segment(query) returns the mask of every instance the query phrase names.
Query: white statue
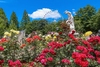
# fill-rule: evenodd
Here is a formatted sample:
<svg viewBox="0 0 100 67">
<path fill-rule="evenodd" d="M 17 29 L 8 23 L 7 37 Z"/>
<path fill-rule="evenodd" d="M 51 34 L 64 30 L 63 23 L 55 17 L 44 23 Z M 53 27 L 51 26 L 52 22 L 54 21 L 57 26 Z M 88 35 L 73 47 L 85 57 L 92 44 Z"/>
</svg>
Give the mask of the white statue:
<svg viewBox="0 0 100 67">
<path fill-rule="evenodd" d="M 65 13 L 66 14 L 68 15 L 68 20 L 65 22 L 70 25 L 70 30 L 72 30 L 70 31 L 75 30 L 74 19 L 71 13 L 71 12 L 66 10 Z"/>
</svg>

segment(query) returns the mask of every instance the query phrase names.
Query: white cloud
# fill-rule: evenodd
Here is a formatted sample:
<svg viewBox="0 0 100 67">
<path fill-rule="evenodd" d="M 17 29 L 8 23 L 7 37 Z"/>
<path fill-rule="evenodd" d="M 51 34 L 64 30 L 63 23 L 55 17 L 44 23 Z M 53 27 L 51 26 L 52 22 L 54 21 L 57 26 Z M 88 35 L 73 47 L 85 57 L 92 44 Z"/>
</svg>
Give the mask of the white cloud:
<svg viewBox="0 0 100 67">
<path fill-rule="evenodd" d="M 76 13 L 75 9 L 72 9 L 72 12 L 75 16 L 76 14 Z"/>
<path fill-rule="evenodd" d="M 28 16 L 34 19 L 37 18 L 43 18 L 47 19 L 48 18 L 52 18 L 56 19 L 61 17 L 60 12 L 59 14 L 58 10 L 54 10 L 54 11 L 48 8 L 41 8 L 43 9 L 39 9 L 31 14 L 27 14 L 30 15 Z"/>
</svg>

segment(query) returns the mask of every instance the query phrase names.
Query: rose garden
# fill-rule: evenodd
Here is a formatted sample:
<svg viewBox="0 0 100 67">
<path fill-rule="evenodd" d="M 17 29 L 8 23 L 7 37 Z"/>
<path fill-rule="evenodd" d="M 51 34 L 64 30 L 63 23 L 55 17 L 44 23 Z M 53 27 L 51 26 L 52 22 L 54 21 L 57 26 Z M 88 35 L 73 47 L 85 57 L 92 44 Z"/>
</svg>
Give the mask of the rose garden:
<svg viewBox="0 0 100 67">
<path fill-rule="evenodd" d="M 85 33 L 80 33 L 78 30 L 79 33 L 76 32 L 78 31 L 75 28 L 77 26 L 74 26 L 74 18 L 69 11 L 65 11 L 66 14 L 68 14 L 68 20 L 62 21 L 59 25 L 59 27 L 60 31 L 59 31 L 56 29 L 55 31 L 45 32 L 45 34 L 41 34 L 41 32 L 42 31 L 33 31 L 30 35 L 26 37 L 24 33 L 20 33 L 24 31 L 22 31 L 15 29 L 10 29 L 4 32 L 2 38 L 0 40 L 0 67 L 100 67 L 100 36 L 95 34 L 90 30 L 89 31 L 85 31 Z M 81 30 L 82 27 L 80 25 L 80 29 L 77 29 L 80 30 Z M 26 30 L 30 30 L 29 28 Z M 44 28 L 43 30 L 42 32 L 44 32 Z M 79 22 L 78 20 L 77 22 Z M 91 29 L 93 29 L 92 27 Z"/>
<path fill-rule="evenodd" d="M 5 33 L 4 35 L 6 36 L 10 36 L 10 38 L 4 38 L 0 39 L 0 63 L 1 67 L 5 66 L 12 67 L 97 67 L 95 66 L 99 67 L 100 61 L 100 43 L 100 37 L 98 36 L 92 36 L 88 39 L 85 38 L 85 36 L 87 36 L 91 34 L 91 33 L 84 34 L 86 35 L 84 36 L 78 37 L 76 38 L 73 34 L 76 32 L 74 31 L 73 31 L 69 34 L 63 35 L 63 33 L 59 32 L 59 34 L 49 34 L 45 36 L 41 35 L 34 35 L 31 37 L 24 39 L 22 44 L 19 44 L 17 40 L 17 36 L 19 33 L 19 31 L 11 30 L 10 29 L 10 33 L 6 32 Z"/>
</svg>

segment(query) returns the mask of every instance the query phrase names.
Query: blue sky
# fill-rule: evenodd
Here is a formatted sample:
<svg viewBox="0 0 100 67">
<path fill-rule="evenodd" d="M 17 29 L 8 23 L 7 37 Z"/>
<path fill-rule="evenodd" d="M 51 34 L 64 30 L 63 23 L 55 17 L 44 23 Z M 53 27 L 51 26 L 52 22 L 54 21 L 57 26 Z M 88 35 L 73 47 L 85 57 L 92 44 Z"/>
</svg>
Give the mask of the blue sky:
<svg viewBox="0 0 100 67">
<path fill-rule="evenodd" d="M 30 18 L 37 19 L 35 18 L 40 18 L 44 17 L 40 15 L 44 14 L 48 12 L 52 12 L 48 14 L 45 18 L 53 18 L 55 19 L 63 17 L 63 18 L 67 18 L 67 16 L 68 15 L 64 14 L 65 10 L 67 10 L 71 12 L 72 12 L 73 16 L 75 12 L 76 11 L 80 9 L 78 8 L 81 8 L 89 4 L 92 6 L 93 6 L 97 9 L 99 9 L 100 7 L 99 2 L 100 4 L 100 0 L 0 0 L 0 8 L 4 8 L 3 9 L 8 19 L 10 18 L 12 11 L 13 11 L 15 12 L 17 16 L 19 21 L 21 21 L 23 13 L 23 12 L 25 9 L 28 13 L 30 17 Z"/>
</svg>

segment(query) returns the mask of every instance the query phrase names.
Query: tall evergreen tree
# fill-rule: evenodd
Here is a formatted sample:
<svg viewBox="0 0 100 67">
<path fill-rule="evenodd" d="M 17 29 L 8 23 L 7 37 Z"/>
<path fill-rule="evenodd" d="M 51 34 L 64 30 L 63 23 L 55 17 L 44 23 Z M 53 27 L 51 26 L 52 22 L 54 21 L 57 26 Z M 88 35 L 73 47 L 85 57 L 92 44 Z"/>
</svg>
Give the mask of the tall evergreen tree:
<svg viewBox="0 0 100 67">
<path fill-rule="evenodd" d="M 30 19 L 26 10 L 24 10 L 23 16 L 21 21 L 20 28 L 21 30 L 26 29 L 27 26 L 30 21 Z"/>
<path fill-rule="evenodd" d="M 5 14 L 2 8 L 0 8 L 0 36 L 2 36 L 4 32 L 4 30 L 5 32 L 8 27 L 8 19 L 7 19 Z"/>
<path fill-rule="evenodd" d="M 16 29 L 16 31 L 19 27 L 19 25 L 17 17 L 15 12 L 12 12 L 10 19 L 10 24 L 9 29 Z"/>
</svg>

